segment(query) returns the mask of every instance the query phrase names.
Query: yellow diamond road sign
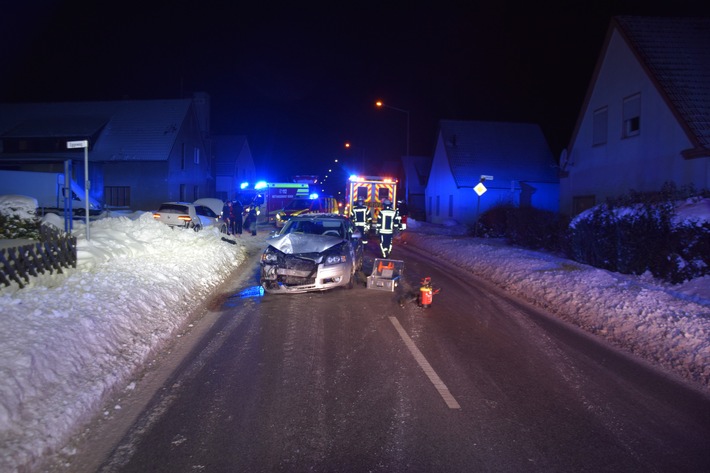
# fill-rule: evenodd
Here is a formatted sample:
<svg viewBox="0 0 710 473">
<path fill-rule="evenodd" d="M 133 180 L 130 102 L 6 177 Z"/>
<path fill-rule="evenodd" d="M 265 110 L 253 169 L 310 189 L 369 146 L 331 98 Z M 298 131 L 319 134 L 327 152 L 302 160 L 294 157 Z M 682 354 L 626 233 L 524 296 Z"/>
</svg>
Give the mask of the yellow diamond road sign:
<svg viewBox="0 0 710 473">
<path fill-rule="evenodd" d="M 482 184 L 484 183 L 478 183 L 473 189 L 478 195 L 479 197 L 487 191 L 487 188 Z"/>
</svg>

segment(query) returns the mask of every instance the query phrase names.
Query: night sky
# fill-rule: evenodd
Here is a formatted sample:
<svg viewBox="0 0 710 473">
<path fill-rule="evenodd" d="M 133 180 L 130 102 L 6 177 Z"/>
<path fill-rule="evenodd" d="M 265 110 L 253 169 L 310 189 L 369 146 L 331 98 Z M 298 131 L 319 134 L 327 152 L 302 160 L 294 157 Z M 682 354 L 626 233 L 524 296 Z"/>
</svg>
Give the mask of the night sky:
<svg viewBox="0 0 710 473">
<path fill-rule="evenodd" d="M 555 156 L 567 145 L 611 17 L 617 14 L 672 16 L 710 16 L 710 2 L 695 0 L 492 1 L 446 2 L 344 2 L 242 2 L 126 0 L 112 3 L 95 1 L 26 0 L 0 9 L 0 102 L 86 101 L 132 99 L 165 99 L 189 97 L 197 90 L 211 94 L 213 133 L 246 134 L 261 177 L 274 181 L 288 179 L 294 174 L 324 174 L 336 157 L 358 172 L 377 174 L 377 163 L 396 159 L 406 151 L 406 113 L 374 107 L 375 99 L 409 112 L 411 155 L 432 155 L 439 119 L 520 121 L 541 123 Z"/>
</svg>

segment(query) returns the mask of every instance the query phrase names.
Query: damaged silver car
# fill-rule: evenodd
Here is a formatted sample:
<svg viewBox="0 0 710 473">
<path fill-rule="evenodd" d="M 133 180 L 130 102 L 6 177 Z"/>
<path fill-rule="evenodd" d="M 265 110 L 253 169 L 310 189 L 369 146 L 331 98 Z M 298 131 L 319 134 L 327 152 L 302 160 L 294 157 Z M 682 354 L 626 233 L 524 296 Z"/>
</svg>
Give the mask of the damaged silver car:
<svg viewBox="0 0 710 473">
<path fill-rule="evenodd" d="M 353 288 L 357 272 L 361 270 L 363 262 L 363 246 L 361 242 L 361 236 L 348 217 L 336 214 L 309 214 L 291 218 L 279 232 L 267 240 L 268 246 L 262 255 L 260 282 L 266 292 L 273 293 L 299 293 L 311 291 L 320 291 L 338 287 Z"/>
</svg>

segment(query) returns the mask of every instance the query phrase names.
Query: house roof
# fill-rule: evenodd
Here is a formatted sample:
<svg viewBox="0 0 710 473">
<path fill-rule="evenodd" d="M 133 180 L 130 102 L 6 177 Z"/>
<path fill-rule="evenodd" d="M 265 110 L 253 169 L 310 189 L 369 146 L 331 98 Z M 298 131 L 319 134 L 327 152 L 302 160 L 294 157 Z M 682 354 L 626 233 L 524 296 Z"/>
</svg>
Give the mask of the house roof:
<svg viewBox="0 0 710 473">
<path fill-rule="evenodd" d="M 619 30 L 665 98 L 697 147 L 710 149 L 710 18 L 669 18 L 618 16 L 613 19 L 613 23 Z"/>
<path fill-rule="evenodd" d="M 152 100 L 132 101 L 0 104 L 0 139 L 44 138 L 63 139 L 89 139 L 91 143 L 90 161 L 136 160 L 145 161 L 161 161 L 167 159 L 174 145 L 178 133 L 190 110 L 192 99 L 176 99 L 172 100 Z M 50 153 L 56 155 L 68 154 L 63 151 Z"/>
<path fill-rule="evenodd" d="M 494 181 L 490 183 L 493 187 L 508 186 L 511 181 L 558 182 L 558 171 L 552 153 L 539 125 L 526 123 L 440 120 L 440 134 L 457 187 L 473 187 L 480 182 L 480 175 L 494 176 Z"/>
</svg>

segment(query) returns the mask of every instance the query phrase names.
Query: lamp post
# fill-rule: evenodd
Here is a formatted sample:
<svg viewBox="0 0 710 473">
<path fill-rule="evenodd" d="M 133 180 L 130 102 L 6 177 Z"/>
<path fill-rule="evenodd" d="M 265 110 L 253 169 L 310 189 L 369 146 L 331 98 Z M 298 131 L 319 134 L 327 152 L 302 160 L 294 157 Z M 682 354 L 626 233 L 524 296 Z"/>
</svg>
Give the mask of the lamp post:
<svg viewBox="0 0 710 473">
<path fill-rule="evenodd" d="M 377 108 L 386 108 L 394 110 L 406 114 L 407 123 L 406 134 L 406 156 L 409 156 L 410 152 L 410 111 L 388 105 L 380 100 L 376 100 L 375 104 Z"/>
</svg>

